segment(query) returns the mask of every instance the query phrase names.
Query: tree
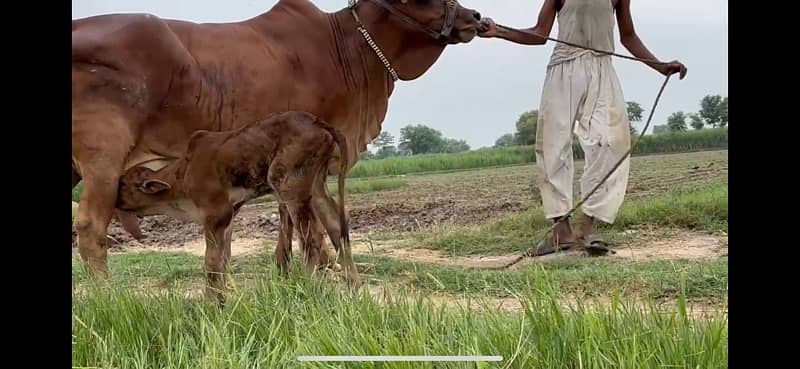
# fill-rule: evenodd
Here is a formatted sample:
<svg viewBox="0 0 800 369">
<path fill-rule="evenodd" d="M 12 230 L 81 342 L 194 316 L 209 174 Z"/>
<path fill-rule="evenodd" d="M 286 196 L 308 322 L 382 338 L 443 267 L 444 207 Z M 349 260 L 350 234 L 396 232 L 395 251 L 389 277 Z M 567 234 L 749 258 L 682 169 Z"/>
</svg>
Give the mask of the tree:
<svg viewBox="0 0 800 369">
<path fill-rule="evenodd" d="M 440 131 L 434 129 L 421 124 L 415 125 L 407 125 L 401 129 L 401 140 L 398 147 L 401 151 L 410 152 L 411 155 L 415 155 L 428 153 L 441 152 L 444 145 L 444 140 Z"/>
<path fill-rule="evenodd" d="M 653 134 L 658 134 L 665 133 L 669 132 L 669 127 L 666 125 L 655 125 L 653 128 Z"/>
<path fill-rule="evenodd" d="M 702 99 L 700 104 L 701 106 L 700 115 L 706 123 L 713 127 L 725 127 L 728 122 L 728 97 L 723 98 L 719 95 L 707 95 Z"/>
<path fill-rule="evenodd" d="M 384 146 L 379 149 L 378 149 L 374 155 L 374 158 L 378 159 L 382 159 L 390 157 L 397 156 L 398 155 L 398 151 L 396 147 L 394 146 Z"/>
<path fill-rule="evenodd" d="M 626 102 L 626 107 L 628 119 L 630 123 L 630 131 L 631 135 L 637 135 L 638 133 L 636 129 L 633 124 L 635 122 L 639 122 L 642 120 L 642 116 L 643 110 L 639 103 L 632 101 L 628 101 L 630 102 Z"/>
<path fill-rule="evenodd" d="M 522 113 L 516 124 L 516 128 L 517 130 L 514 137 L 516 144 L 521 145 L 530 145 L 534 144 L 537 130 L 538 116 L 538 110 L 533 110 Z"/>
<path fill-rule="evenodd" d="M 394 146 L 395 137 L 388 131 L 383 131 L 373 140 L 372 145 L 379 149 L 388 146 Z"/>
<path fill-rule="evenodd" d="M 502 136 L 497 139 L 494 145 L 495 148 L 499 147 L 503 147 L 510 146 L 514 145 L 515 143 L 514 135 L 509 133 Z"/>
<path fill-rule="evenodd" d="M 459 140 L 450 138 L 446 138 L 444 141 L 441 152 L 448 153 L 456 153 L 470 150 L 470 146 L 466 142 L 465 140 Z"/>
<path fill-rule="evenodd" d="M 360 154 L 360 156 L 359 160 L 368 160 L 375 159 L 376 157 L 371 151 L 367 150 Z"/>
<path fill-rule="evenodd" d="M 398 151 L 394 144 L 395 138 L 387 131 L 383 131 L 372 141 L 372 145 L 377 148 L 373 158 L 380 159 L 386 158 L 398 155 Z"/>
<path fill-rule="evenodd" d="M 698 130 L 703 129 L 705 124 L 699 114 L 695 113 L 690 113 L 689 116 L 690 120 L 690 124 L 694 129 Z"/>
<path fill-rule="evenodd" d="M 683 111 L 679 111 L 672 114 L 668 117 L 667 124 L 669 131 L 675 132 L 680 131 L 686 131 L 687 129 L 686 117 Z"/>
</svg>

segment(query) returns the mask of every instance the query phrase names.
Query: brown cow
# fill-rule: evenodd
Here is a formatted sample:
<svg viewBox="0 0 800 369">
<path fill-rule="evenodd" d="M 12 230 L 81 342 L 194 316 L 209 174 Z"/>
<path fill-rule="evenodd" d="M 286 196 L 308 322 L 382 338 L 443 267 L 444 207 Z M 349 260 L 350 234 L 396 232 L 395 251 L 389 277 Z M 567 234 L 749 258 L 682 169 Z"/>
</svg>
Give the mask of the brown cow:
<svg viewBox="0 0 800 369">
<path fill-rule="evenodd" d="M 279 111 L 307 111 L 332 125 L 346 136 L 349 168 L 354 165 L 368 144 L 380 131 L 396 76 L 401 80 L 415 80 L 433 65 L 447 45 L 470 41 L 476 35 L 480 17 L 476 11 L 459 6 L 455 0 L 360 0 L 357 6 L 326 14 L 308 0 L 280 0 L 272 9 L 254 18 L 235 23 L 203 24 L 163 19 L 147 14 L 114 14 L 72 20 L 72 135 L 73 185 L 82 178 L 84 186 L 76 222 L 79 239 L 79 252 L 93 276 L 104 280 L 107 275 L 106 231 L 114 210 L 120 174 L 133 167 L 146 166 L 154 170 L 182 155 L 193 132 L 231 130 Z M 323 233 L 320 223 L 312 225 L 312 232 Z"/>
<path fill-rule="evenodd" d="M 266 119 L 231 131 L 219 132 L 197 131 L 190 137 L 186 154 L 157 172 L 142 166 L 134 168 L 122 175 L 116 207 L 138 215 L 166 214 L 181 219 L 194 221 L 203 225 L 206 239 L 205 265 L 208 283 L 206 293 L 209 298 L 223 302 L 224 274 L 229 260 L 233 218 L 245 201 L 273 192 L 280 203 L 281 229 L 276 255 L 281 269 L 286 273 L 293 226 L 299 231 L 301 246 L 306 256 L 306 270 L 310 275 L 317 267 L 321 241 L 310 232 L 311 223 L 320 219 L 337 251 L 342 253 L 346 278 L 357 286 L 360 281 L 351 253 L 344 202 L 344 182 L 347 160 L 340 160 L 338 199 L 338 206 L 327 193 L 326 179 L 335 148 L 346 151 L 346 138 L 340 133 L 311 114 L 300 112 L 275 113 Z"/>
</svg>

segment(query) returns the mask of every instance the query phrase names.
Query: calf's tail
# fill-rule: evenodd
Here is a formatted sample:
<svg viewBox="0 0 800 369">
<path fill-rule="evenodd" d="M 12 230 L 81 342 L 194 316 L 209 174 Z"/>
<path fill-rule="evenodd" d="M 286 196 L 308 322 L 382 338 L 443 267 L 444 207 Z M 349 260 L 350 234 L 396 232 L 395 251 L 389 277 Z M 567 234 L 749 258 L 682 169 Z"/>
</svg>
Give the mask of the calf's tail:
<svg viewBox="0 0 800 369">
<path fill-rule="evenodd" d="M 339 148 L 340 156 L 340 163 L 338 175 L 338 207 L 342 239 L 345 247 L 350 250 L 349 227 L 348 220 L 346 215 L 345 206 L 345 182 L 348 165 L 348 154 L 346 137 L 340 132 L 331 126 L 327 126 L 329 132 L 330 132 Z"/>
</svg>

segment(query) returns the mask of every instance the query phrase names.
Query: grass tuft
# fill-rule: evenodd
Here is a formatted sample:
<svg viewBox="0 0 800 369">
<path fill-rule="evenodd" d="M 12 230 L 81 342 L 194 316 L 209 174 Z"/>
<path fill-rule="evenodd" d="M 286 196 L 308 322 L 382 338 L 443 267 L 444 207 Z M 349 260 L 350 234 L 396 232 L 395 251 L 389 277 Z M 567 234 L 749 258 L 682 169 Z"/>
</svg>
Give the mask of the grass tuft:
<svg viewBox="0 0 800 369">
<path fill-rule="evenodd" d="M 338 287 L 294 276 L 287 281 L 274 274 L 259 279 L 253 288 L 232 292 L 225 307 L 221 309 L 174 291 L 159 294 L 114 287 L 93 287 L 73 295 L 73 367 L 189 369 L 193 368 L 478 368 L 500 367 L 495 364 L 479 366 L 473 363 L 350 363 L 344 364 L 300 363 L 295 360 L 300 355 L 503 355 L 506 368 L 651 368 L 680 367 L 723 368 L 727 366 L 727 317 L 723 312 L 696 319 L 681 310 L 664 310 L 654 305 L 640 306 L 613 299 L 610 304 L 581 304 L 568 308 L 562 306 L 557 288 L 545 272 L 539 272 L 526 283 L 519 296 L 524 306 L 521 314 L 498 311 L 486 302 L 484 311 L 476 312 L 466 307 L 438 306 L 425 297 L 407 297 L 400 291 L 387 296 L 387 302 L 381 302 L 364 291 L 351 293 Z"/>
</svg>

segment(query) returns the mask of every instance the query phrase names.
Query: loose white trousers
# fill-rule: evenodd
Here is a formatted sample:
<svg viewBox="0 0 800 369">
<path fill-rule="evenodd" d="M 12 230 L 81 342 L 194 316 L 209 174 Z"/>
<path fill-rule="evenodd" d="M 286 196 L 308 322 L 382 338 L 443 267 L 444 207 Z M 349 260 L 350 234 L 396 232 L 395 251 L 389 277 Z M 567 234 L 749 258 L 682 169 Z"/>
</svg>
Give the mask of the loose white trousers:
<svg viewBox="0 0 800 369">
<path fill-rule="evenodd" d="M 587 194 L 613 167 L 629 148 L 631 143 L 629 125 L 623 93 L 610 56 L 598 56 L 588 52 L 574 58 L 548 67 L 539 110 L 535 150 L 537 163 L 541 173 L 538 184 L 546 217 L 552 219 L 565 215 L 573 206 L 573 178 L 574 174 L 572 144 L 573 132 L 577 137 L 585 154 L 585 164 L 580 183 L 581 194 Z M 624 199 L 629 175 L 630 159 L 626 158 L 609 179 L 584 204 L 582 209 L 585 214 L 607 223 L 613 223 Z"/>
</svg>

